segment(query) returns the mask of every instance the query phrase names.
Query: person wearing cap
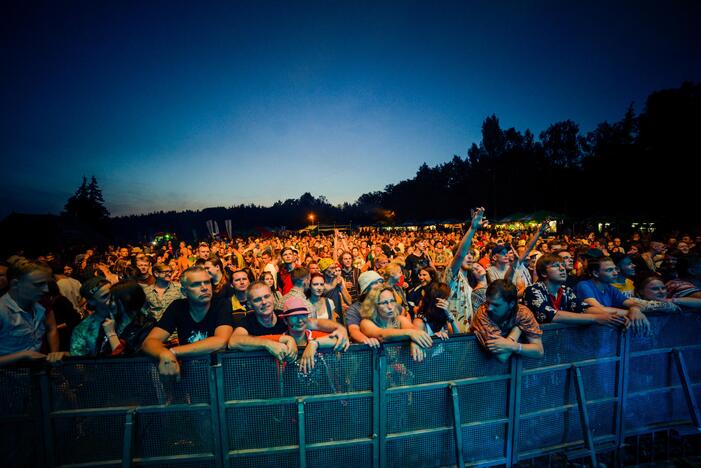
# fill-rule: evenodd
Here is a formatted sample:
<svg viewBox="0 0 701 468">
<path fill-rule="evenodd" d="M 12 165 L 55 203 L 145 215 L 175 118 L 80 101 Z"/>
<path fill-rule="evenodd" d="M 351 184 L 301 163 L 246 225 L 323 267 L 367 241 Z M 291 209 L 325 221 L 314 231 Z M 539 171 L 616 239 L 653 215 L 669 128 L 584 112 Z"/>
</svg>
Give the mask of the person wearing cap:
<svg viewBox="0 0 701 468">
<path fill-rule="evenodd" d="M 39 301 L 48 291 L 48 284 L 51 279 L 51 270 L 45 265 L 20 257 L 8 262 L 7 277 L 9 289 L 0 299 L 0 366 L 23 360 L 38 360 L 47 359 L 50 363 L 62 359 L 67 353 L 59 351 L 59 343 L 58 332 L 53 312 L 44 308 Z M 48 356 L 40 352 L 45 337 L 48 341 L 50 352 Z"/>
<path fill-rule="evenodd" d="M 252 308 L 250 312 L 236 322 L 234 331 L 228 343 L 229 349 L 245 351 L 262 349 L 267 351 L 280 361 L 297 359 L 297 346 L 291 342 L 283 343 L 263 338 L 261 336 L 284 334 L 288 326 L 278 318 L 280 311 L 276 312 L 271 288 L 263 282 L 257 281 L 250 285 L 247 292 L 248 302 Z M 346 329 L 341 325 L 331 320 L 308 318 L 306 325 L 310 330 L 316 330 L 329 333 L 329 337 L 335 339 L 335 349 L 345 351 L 349 345 Z"/>
<path fill-rule="evenodd" d="M 233 324 L 231 302 L 223 298 L 213 301 L 211 278 L 202 266 L 194 266 L 183 272 L 181 279 L 181 289 L 186 298 L 176 300 L 172 302 L 144 342 L 143 349 L 145 353 L 159 360 L 158 370 L 162 376 L 179 376 L 180 369 L 177 356 L 194 356 L 212 353 L 225 348 L 233 331 Z M 165 343 L 176 330 L 180 345 L 167 350 Z"/>
<path fill-rule="evenodd" d="M 296 263 L 298 251 L 294 248 L 290 246 L 287 246 L 282 249 L 281 254 L 282 263 L 278 269 L 278 274 L 277 285 L 284 297 L 293 287 L 292 276 L 292 272 L 297 265 Z"/>
<path fill-rule="evenodd" d="M 336 339 L 329 337 L 328 333 L 317 330 L 313 330 L 308 327 L 311 311 L 307 302 L 298 297 L 290 297 L 284 303 L 282 312 L 278 314 L 278 318 L 282 318 L 287 327 L 286 331 L 281 334 L 265 335 L 261 338 L 285 343 L 290 349 L 296 349 L 303 346 L 306 347 L 299 361 L 299 367 L 301 372 L 306 374 L 315 367 L 315 357 L 317 349 L 327 349 L 334 348 L 337 343 Z M 290 340 L 294 341 L 294 348 L 293 348 Z"/>
<path fill-rule="evenodd" d="M 103 277 L 92 277 L 81 286 L 81 295 L 87 300 L 87 307 L 94 312 L 82 320 L 75 328 L 71 336 L 70 352 L 71 356 L 97 356 L 102 346 L 110 341 L 114 337 L 106 333 L 103 327 L 104 323 L 114 315 L 114 308 L 110 293 L 111 283 Z M 127 323 L 123 323 L 111 333 L 117 336 L 122 332 Z"/>
<path fill-rule="evenodd" d="M 343 315 L 344 323 L 352 340 L 357 343 L 365 344 L 371 347 L 379 347 L 380 343 L 378 339 L 373 337 L 369 337 L 361 331 L 360 326 L 362 318 L 360 314 L 361 305 L 370 291 L 374 288 L 378 288 L 384 285 L 384 278 L 378 273 L 372 270 L 361 273 L 358 280 L 361 293 L 357 301 L 350 305 Z"/>
</svg>

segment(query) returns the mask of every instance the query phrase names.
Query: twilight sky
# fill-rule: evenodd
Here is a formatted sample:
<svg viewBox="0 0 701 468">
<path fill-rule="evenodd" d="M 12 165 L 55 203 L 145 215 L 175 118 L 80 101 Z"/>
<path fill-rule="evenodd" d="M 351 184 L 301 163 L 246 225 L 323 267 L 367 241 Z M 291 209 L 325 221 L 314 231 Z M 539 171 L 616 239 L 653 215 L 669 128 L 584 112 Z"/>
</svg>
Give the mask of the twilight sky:
<svg viewBox="0 0 701 468">
<path fill-rule="evenodd" d="M 3 168 L 0 189 L 0 219 L 11 212 L 58 213 L 85 176 L 96 175 L 112 215 L 251 203 L 267 205 L 308 192 L 326 196 L 332 203 L 353 202 L 361 194 L 413 176 L 422 162 L 432 165 L 465 153 L 471 142 L 479 142 L 482 119 L 495 112 L 504 127 L 530 128 L 536 135 L 554 121 L 574 119 L 584 133 L 603 120 L 618 120 L 632 101 L 639 112 L 647 95 L 654 90 L 678 86 L 685 80 L 701 82 L 701 7 L 698 1 L 617 2 L 491 1 L 318 1 L 184 2 L 174 1 L 10 1 L 0 15 L 0 152 Z"/>
</svg>

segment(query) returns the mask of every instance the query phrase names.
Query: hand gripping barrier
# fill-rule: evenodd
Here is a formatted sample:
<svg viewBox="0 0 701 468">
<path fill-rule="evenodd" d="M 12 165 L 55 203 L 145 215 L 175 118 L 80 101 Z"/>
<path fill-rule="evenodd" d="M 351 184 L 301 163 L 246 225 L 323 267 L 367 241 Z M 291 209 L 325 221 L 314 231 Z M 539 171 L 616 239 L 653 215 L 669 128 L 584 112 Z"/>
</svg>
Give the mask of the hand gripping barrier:
<svg viewBox="0 0 701 468">
<path fill-rule="evenodd" d="M 701 388 L 701 313 L 650 316 L 654 334 L 643 337 L 602 327 L 544 326 L 543 342 L 546 354 L 541 360 L 513 358 L 505 364 L 489 357 L 478 345 L 473 335 L 456 336 L 446 341 L 435 341 L 423 363 L 412 362 L 406 342 L 386 343 L 379 351 L 356 345 L 346 353 L 321 353 L 312 372 L 303 376 L 294 363 L 281 365 L 266 353 L 226 352 L 183 361 L 181 382 L 160 378 L 152 360 L 146 358 L 70 359 L 57 366 L 0 368 L 0 461 L 3 466 L 213 466 L 217 467 L 322 466 L 367 467 L 495 465 L 509 465 L 551 453 L 566 452 L 572 456 L 585 457 L 596 467 L 596 453 L 623 448 L 626 437 L 668 428 L 698 431 Z"/>
</svg>

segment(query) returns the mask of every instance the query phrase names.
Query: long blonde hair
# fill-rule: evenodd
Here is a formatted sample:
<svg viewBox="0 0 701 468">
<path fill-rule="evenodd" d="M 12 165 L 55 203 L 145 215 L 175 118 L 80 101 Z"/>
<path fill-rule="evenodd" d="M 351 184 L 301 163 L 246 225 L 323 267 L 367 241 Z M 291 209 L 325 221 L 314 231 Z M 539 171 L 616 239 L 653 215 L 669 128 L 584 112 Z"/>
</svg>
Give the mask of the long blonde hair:
<svg viewBox="0 0 701 468">
<path fill-rule="evenodd" d="M 378 315 L 377 308 L 377 302 L 381 293 L 387 291 L 391 292 L 396 302 L 395 309 L 397 316 L 401 313 L 400 299 L 392 287 L 385 286 L 380 288 L 372 288 L 361 305 L 360 310 L 360 315 L 362 318 L 371 320 L 375 322 Z"/>
</svg>

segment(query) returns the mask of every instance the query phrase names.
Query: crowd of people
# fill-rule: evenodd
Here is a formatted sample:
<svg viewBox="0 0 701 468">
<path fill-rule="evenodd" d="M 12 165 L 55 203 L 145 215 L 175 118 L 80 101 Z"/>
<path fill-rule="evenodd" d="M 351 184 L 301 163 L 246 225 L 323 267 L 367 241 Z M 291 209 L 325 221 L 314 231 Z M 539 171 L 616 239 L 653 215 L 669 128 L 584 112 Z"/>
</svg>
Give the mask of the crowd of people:
<svg viewBox="0 0 701 468">
<path fill-rule="evenodd" d="M 265 350 L 281 362 L 297 365 L 303 375 L 314 369 L 319 349 L 347 350 L 351 342 L 378 348 L 385 341 L 407 340 L 413 360 L 424 361 L 435 340 L 448 340 L 454 334 L 473 333 L 486 352 L 505 362 L 513 354 L 536 358 L 544 355 L 541 325 L 550 322 L 613 327 L 643 334 L 652 332 L 646 313 L 653 311 L 668 313 L 701 308 L 701 236 L 680 233 L 675 237 L 660 238 L 656 234 L 635 232 L 624 238 L 608 233 L 568 236 L 549 232 L 545 221 L 532 233 L 499 231 L 488 226 L 483 207 L 473 211 L 464 232 L 414 231 L 336 232 L 328 235 L 299 234 L 218 240 L 189 245 L 185 242 L 111 247 L 102 252 L 91 248 L 74 255 L 53 252 L 33 259 L 17 254 L 0 263 L 0 365 L 31 360 L 59 361 L 67 356 L 105 356 L 143 353 L 156 359 L 161 375 L 179 376 L 179 358 L 226 350 Z"/>
</svg>

